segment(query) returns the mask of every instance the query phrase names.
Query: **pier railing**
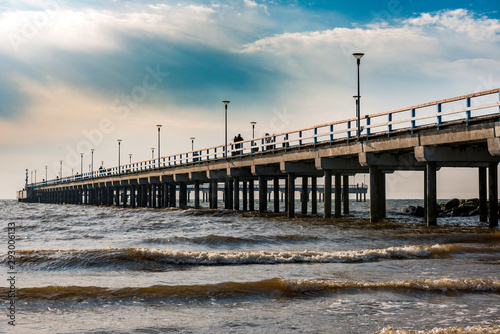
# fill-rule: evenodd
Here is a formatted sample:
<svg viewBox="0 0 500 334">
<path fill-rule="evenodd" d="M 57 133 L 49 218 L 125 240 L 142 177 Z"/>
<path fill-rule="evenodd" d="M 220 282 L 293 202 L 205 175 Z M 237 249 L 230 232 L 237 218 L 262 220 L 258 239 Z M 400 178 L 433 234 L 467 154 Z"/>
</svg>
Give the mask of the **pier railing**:
<svg viewBox="0 0 500 334">
<path fill-rule="evenodd" d="M 29 188 L 124 174 L 137 173 L 144 171 L 223 159 L 237 159 L 245 156 L 267 154 L 321 144 L 332 143 L 341 140 L 357 140 L 357 118 L 353 118 L 345 120 L 323 124 L 292 131 L 279 133 L 240 142 L 206 148 L 123 165 L 65 177 L 29 184 Z M 390 136 L 392 132 L 406 130 L 412 133 L 423 127 L 435 126 L 438 131 L 444 124 L 454 121 L 463 121 L 468 125 L 469 121 L 482 116 L 500 116 L 500 88 L 496 89 L 423 104 L 380 113 L 363 116 L 360 123 L 360 140 L 368 140 L 373 136 L 383 134 Z"/>
</svg>

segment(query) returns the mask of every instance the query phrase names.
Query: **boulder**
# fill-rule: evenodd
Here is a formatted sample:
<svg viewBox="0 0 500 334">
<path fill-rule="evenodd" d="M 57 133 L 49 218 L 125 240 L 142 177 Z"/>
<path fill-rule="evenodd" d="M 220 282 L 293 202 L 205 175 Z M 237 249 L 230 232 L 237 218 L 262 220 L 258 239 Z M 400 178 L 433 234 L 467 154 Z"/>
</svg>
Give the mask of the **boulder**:
<svg viewBox="0 0 500 334">
<path fill-rule="evenodd" d="M 459 199 L 455 198 L 454 198 L 446 202 L 441 205 L 442 210 L 446 212 L 447 211 L 452 210 L 457 207 L 461 204 Z"/>
<path fill-rule="evenodd" d="M 469 216 L 471 212 L 477 209 L 478 208 L 476 204 L 475 206 L 474 203 L 469 204 L 465 204 L 465 203 L 457 207 L 452 210 L 452 215 L 455 216 Z"/>
</svg>

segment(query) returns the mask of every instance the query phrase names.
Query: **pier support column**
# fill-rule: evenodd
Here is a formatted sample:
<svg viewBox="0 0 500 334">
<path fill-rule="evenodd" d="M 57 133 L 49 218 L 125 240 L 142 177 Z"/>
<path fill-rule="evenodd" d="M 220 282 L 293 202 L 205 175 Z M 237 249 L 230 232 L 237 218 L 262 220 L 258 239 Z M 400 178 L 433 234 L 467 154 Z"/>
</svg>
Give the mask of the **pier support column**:
<svg viewBox="0 0 500 334">
<path fill-rule="evenodd" d="M 177 183 L 173 182 L 169 184 L 170 186 L 170 190 L 169 188 L 170 193 L 169 195 L 170 203 L 170 207 L 176 207 L 177 203 L 176 196 L 176 184 Z"/>
<path fill-rule="evenodd" d="M 427 196 L 427 226 L 433 226 L 437 225 L 437 208 L 436 210 L 437 202 L 437 189 L 436 166 L 436 162 L 428 161 L 426 164 L 427 180 L 426 178 L 427 184 L 426 194 Z"/>
<path fill-rule="evenodd" d="M 254 205 L 255 203 L 255 197 L 254 180 L 249 180 L 249 185 L 248 183 L 249 189 L 248 188 L 249 202 L 249 211 L 255 211 Z"/>
<path fill-rule="evenodd" d="M 275 213 L 279 213 L 280 200 L 279 197 L 279 177 L 277 176 L 276 175 L 273 179 L 273 199 L 274 211 Z"/>
<path fill-rule="evenodd" d="M 303 214 L 307 214 L 308 198 L 308 178 L 307 176 L 303 176 L 302 179 L 301 198 L 301 213 Z"/>
<path fill-rule="evenodd" d="M 385 200 L 383 193 L 383 186 L 382 184 L 383 180 L 381 172 L 377 166 L 369 166 L 370 186 L 370 221 L 373 223 L 380 221 L 382 218 L 382 214 L 380 211 L 381 206 L 380 202 Z"/>
<path fill-rule="evenodd" d="M 123 187 L 122 200 L 122 204 L 125 209 L 127 206 L 127 201 L 128 197 L 127 195 L 128 187 Z"/>
<path fill-rule="evenodd" d="M 216 180 L 211 180 L 210 186 L 211 185 L 210 189 L 211 197 L 211 208 L 213 209 L 217 209 L 218 207 L 218 181 Z"/>
<path fill-rule="evenodd" d="M 232 209 L 230 206 L 229 200 L 230 196 L 230 191 L 229 180 L 226 180 L 224 183 L 224 194 L 223 192 L 224 208 L 227 210 Z"/>
<path fill-rule="evenodd" d="M 324 186 L 324 218 L 331 218 L 331 214 L 332 210 L 331 205 L 331 198 L 332 178 L 332 174 L 331 170 L 325 170 L 325 174 L 324 179 L 325 177 Z"/>
<path fill-rule="evenodd" d="M 118 206 L 120 205 L 120 187 L 116 186 L 118 187 L 115 187 L 115 205 Z"/>
<path fill-rule="evenodd" d="M 488 164 L 488 169 L 489 205 L 489 226 L 493 228 L 498 226 L 498 171 L 497 169 L 498 163 L 494 162 Z"/>
<path fill-rule="evenodd" d="M 341 196 L 342 191 L 342 187 L 341 183 L 342 175 L 339 173 L 335 173 L 335 213 L 334 211 L 335 218 L 340 218 L 341 216 L 341 212 L 342 194 Z"/>
<path fill-rule="evenodd" d="M 134 208 L 137 206 L 136 203 L 136 191 L 137 187 L 134 185 L 133 184 L 130 188 L 130 205 L 133 209 Z"/>
<path fill-rule="evenodd" d="M 239 179 L 238 177 L 234 177 L 234 198 L 233 209 L 239 211 L 240 208 L 239 203 L 240 205 L 240 200 L 239 196 L 240 192 Z"/>
<path fill-rule="evenodd" d="M 293 173 L 288 173 L 288 192 L 287 190 L 288 196 L 287 204 L 288 211 L 287 209 L 288 217 L 290 218 L 294 218 L 295 216 L 295 174 Z"/>
<path fill-rule="evenodd" d="M 194 190 L 195 194 L 194 199 L 194 208 L 196 209 L 200 209 L 200 182 L 199 180 L 195 180 L 194 183 Z"/>
<path fill-rule="evenodd" d="M 487 171 L 486 167 L 479 167 L 479 198 L 480 206 L 479 204 L 480 210 L 480 222 L 487 222 L 488 220 L 488 216 L 487 193 Z"/>
<path fill-rule="evenodd" d="M 311 210 L 311 214 L 317 214 L 317 202 L 318 204 L 317 197 L 317 178 L 318 177 L 315 176 L 311 177 L 311 204 L 312 208 Z"/>
<path fill-rule="evenodd" d="M 179 185 L 179 207 L 182 209 L 186 209 L 187 207 L 187 186 L 186 182 L 180 182 Z"/>
<path fill-rule="evenodd" d="M 343 211 L 344 215 L 349 215 L 349 195 L 350 197 L 349 188 L 349 175 L 343 175 Z"/>
<path fill-rule="evenodd" d="M 267 181 L 264 176 L 260 175 L 258 179 L 259 181 L 259 212 L 262 213 L 267 212 Z"/>
<path fill-rule="evenodd" d="M 149 205 L 153 208 L 157 208 L 157 185 L 155 184 L 151 184 L 151 205 Z"/>
<path fill-rule="evenodd" d="M 244 211 L 248 211 L 248 192 L 247 194 L 248 189 L 247 185 L 247 181 L 243 181 L 242 188 L 242 210 Z"/>
<path fill-rule="evenodd" d="M 226 194 L 226 199 L 228 202 L 228 209 L 232 210 L 234 207 L 234 178 L 229 178 L 227 181 L 229 186 L 228 191 Z"/>
</svg>

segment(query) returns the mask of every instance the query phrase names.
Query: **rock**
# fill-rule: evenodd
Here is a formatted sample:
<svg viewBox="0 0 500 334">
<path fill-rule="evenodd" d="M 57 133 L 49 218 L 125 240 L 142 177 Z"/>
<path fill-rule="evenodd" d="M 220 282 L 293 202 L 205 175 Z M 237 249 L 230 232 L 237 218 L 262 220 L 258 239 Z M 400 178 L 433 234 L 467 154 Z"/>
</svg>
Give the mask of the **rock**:
<svg viewBox="0 0 500 334">
<path fill-rule="evenodd" d="M 469 204 L 473 205 L 477 207 L 480 205 L 480 202 L 478 198 L 474 198 L 470 199 L 467 199 L 464 204 L 465 205 Z"/>
<path fill-rule="evenodd" d="M 453 209 L 460 206 L 460 200 L 456 198 L 454 198 L 444 203 L 441 206 L 443 210 L 445 212 Z"/>
<path fill-rule="evenodd" d="M 411 215 L 415 214 L 416 208 L 415 206 L 409 206 L 405 208 L 404 207 L 403 212 L 406 214 L 411 214 Z"/>
<path fill-rule="evenodd" d="M 415 211 L 414 214 L 415 216 L 419 217 L 423 217 L 425 216 L 425 212 L 424 207 L 420 206 L 417 206 Z"/>
<path fill-rule="evenodd" d="M 469 216 L 470 212 L 476 210 L 478 207 L 472 203 L 472 204 L 465 204 L 461 205 L 460 206 L 453 209 L 452 214 L 454 216 Z"/>
<path fill-rule="evenodd" d="M 470 212 L 469 211 L 469 216 L 472 216 L 479 215 L 480 211 L 479 207 L 475 209 Z"/>
</svg>

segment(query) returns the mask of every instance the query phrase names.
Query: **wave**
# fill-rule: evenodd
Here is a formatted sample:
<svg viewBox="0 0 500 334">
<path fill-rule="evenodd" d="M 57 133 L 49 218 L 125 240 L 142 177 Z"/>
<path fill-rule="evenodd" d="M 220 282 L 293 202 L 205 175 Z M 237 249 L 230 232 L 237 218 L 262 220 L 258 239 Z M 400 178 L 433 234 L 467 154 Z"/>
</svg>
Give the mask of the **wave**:
<svg viewBox="0 0 500 334">
<path fill-rule="evenodd" d="M 257 251 L 253 252 L 202 252 L 171 250 L 166 250 L 139 248 L 128 248 L 124 249 L 114 248 L 83 250 L 19 250 L 18 255 L 18 261 L 21 266 L 38 266 L 42 269 L 59 270 L 75 267 L 111 267 L 116 266 L 143 269 L 152 268 L 158 270 L 163 265 L 177 265 L 200 266 L 223 265 L 277 264 L 302 263 L 348 263 L 373 262 L 385 260 L 414 259 L 448 257 L 453 253 L 470 252 L 498 252 L 499 248 L 478 247 L 451 245 L 413 245 L 415 246 L 394 247 L 353 251 L 324 252 L 314 251 L 278 252 Z M 1 262 L 6 263 L 8 257 L 4 256 Z"/>
<path fill-rule="evenodd" d="M 350 293 L 365 292 L 371 290 L 380 290 L 396 292 L 408 292 L 421 291 L 435 293 L 457 292 L 462 293 L 500 293 L 500 281 L 476 279 L 467 279 L 463 280 L 449 279 L 405 281 L 398 281 L 374 283 L 327 281 L 323 280 L 296 280 L 280 278 L 274 278 L 255 282 L 227 282 L 215 284 L 199 285 L 157 285 L 146 287 L 129 287 L 113 289 L 104 287 L 88 286 L 53 286 L 21 288 L 16 291 L 17 297 L 21 299 L 66 300 L 84 299 L 113 300 L 147 300 L 176 298 L 185 299 L 200 299 L 246 297 L 259 297 L 274 298 L 281 297 L 322 296 L 337 293 Z M 7 288 L 0 288 L 0 293 L 7 295 Z"/>
<path fill-rule="evenodd" d="M 294 234 L 292 235 L 280 235 L 268 236 L 258 235 L 246 237 L 236 237 L 210 234 L 205 236 L 192 238 L 184 237 L 158 238 L 148 238 L 143 241 L 147 243 L 164 244 L 189 243 L 200 245 L 205 245 L 216 246 L 229 244 L 233 245 L 238 244 L 252 244 L 275 243 L 286 242 L 284 243 L 297 242 L 317 241 L 321 238 L 316 236 Z"/>
<path fill-rule="evenodd" d="M 402 329 L 395 329 L 392 327 L 387 327 L 373 334 L 500 334 L 500 326 L 492 325 L 479 325 L 477 326 L 470 326 L 466 327 L 458 326 L 443 328 L 434 328 L 428 331 L 418 331 Z"/>
</svg>

